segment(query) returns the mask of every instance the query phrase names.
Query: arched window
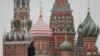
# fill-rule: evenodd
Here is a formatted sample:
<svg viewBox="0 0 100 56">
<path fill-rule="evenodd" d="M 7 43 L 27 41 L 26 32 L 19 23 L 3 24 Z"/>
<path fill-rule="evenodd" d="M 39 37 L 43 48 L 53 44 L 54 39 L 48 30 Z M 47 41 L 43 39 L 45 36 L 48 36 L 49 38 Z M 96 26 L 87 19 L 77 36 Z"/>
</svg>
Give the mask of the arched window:
<svg viewBox="0 0 100 56">
<path fill-rule="evenodd" d="M 16 49 L 16 45 L 15 44 L 14 49 Z"/>
<path fill-rule="evenodd" d="M 11 37 L 11 41 L 14 41 L 14 37 L 12 35 Z"/>
<path fill-rule="evenodd" d="M 67 21 L 69 17 L 67 15 L 66 17 Z"/>
<path fill-rule="evenodd" d="M 60 27 L 60 31 L 63 31 L 62 27 L 61 29 Z"/>
<path fill-rule="evenodd" d="M 24 41 L 24 36 L 22 36 L 22 41 Z"/>
<path fill-rule="evenodd" d="M 17 5 L 21 4 L 20 3 L 20 0 L 17 0 Z"/>
<path fill-rule="evenodd" d="M 22 0 L 22 5 L 25 5 L 25 0 Z"/>
<path fill-rule="evenodd" d="M 7 35 L 6 40 L 7 41 L 9 41 L 9 37 Z"/>
<path fill-rule="evenodd" d="M 18 35 L 17 38 L 18 42 L 20 39 Z"/>
<path fill-rule="evenodd" d="M 8 49 L 10 49 L 10 45 L 8 45 Z"/>
</svg>

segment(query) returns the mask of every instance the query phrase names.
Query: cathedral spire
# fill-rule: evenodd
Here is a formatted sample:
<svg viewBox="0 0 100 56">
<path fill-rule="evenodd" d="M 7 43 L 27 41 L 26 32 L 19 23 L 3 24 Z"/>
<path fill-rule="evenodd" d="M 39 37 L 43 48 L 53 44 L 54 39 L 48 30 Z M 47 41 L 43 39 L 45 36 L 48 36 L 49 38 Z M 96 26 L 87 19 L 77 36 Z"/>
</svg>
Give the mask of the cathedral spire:
<svg viewBox="0 0 100 56">
<path fill-rule="evenodd" d="M 90 12 L 90 0 L 88 0 L 88 12 Z"/>
<path fill-rule="evenodd" d="M 83 43 L 83 41 L 82 36 L 83 38 L 82 31 L 82 26 L 80 25 L 78 29 L 78 36 L 75 48 L 74 56 L 85 56 L 84 48 Z"/>
<path fill-rule="evenodd" d="M 88 10 L 87 15 L 85 19 L 81 24 L 81 25 L 83 29 L 83 37 L 89 36 L 93 36 L 97 37 L 99 33 L 99 27 L 93 20 L 91 16 L 90 12 L 89 8 L 90 10 L 90 2 L 89 4 L 90 0 L 88 0 Z"/>
<path fill-rule="evenodd" d="M 29 34 L 30 32 L 30 36 L 34 37 L 33 36 L 35 37 L 40 36 L 38 37 L 47 36 L 51 36 L 52 32 L 52 31 L 48 25 L 47 25 L 43 19 L 43 14 L 42 9 L 43 9 L 41 5 L 41 2 L 39 3 L 40 5 L 39 18 L 38 20 L 30 30 Z"/>
<path fill-rule="evenodd" d="M 83 47 L 83 43 L 82 34 L 82 27 L 80 25 L 78 31 L 78 36 L 76 46 L 79 47 Z"/>
<path fill-rule="evenodd" d="M 42 19 L 43 15 L 43 9 L 42 11 L 43 7 L 42 9 L 42 3 L 40 1 L 39 5 L 40 5 L 39 17 L 39 19 Z"/>
</svg>

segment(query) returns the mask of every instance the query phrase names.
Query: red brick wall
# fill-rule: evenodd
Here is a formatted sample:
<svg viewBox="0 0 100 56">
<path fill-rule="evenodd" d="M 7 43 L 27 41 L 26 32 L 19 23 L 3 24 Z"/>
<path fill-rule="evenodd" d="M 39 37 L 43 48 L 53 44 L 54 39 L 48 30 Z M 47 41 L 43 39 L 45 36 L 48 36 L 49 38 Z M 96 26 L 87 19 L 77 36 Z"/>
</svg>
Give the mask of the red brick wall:
<svg viewBox="0 0 100 56">
<path fill-rule="evenodd" d="M 83 39 L 85 51 L 88 52 L 95 52 L 96 50 L 96 45 L 95 47 L 96 41 L 96 37 L 92 37 L 88 36 L 89 37 L 84 37 Z"/>
<path fill-rule="evenodd" d="M 3 47 L 3 56 L 10 55 L 8 56 L 18 55 L 27 56 L 27 48 L 29 44 L 4 44 Z"/>
</svg>

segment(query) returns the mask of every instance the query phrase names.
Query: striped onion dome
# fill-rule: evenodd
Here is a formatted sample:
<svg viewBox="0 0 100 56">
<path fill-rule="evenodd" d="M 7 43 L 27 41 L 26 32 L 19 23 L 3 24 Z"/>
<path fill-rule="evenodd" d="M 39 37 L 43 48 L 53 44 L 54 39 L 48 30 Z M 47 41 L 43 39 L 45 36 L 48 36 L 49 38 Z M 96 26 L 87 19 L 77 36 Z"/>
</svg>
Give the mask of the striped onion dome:
<svg viewBox="0 0 100 56">
<path fill-rule="evenodd" d="M 89 11 L 87 15 L 87 16 L 83 23 L 79 25 L 82 26 L 83 34 L 84 38 L 86 36 L 93 36 L 97 37 L 99 33 L 99 26 L 95 24 L 95 23 L 92 19 L 90 13 Z"/>
<path fill-rule="evenodd" d="M 71 43 L 69 43 L 66 39 L 64 42 L 60 44 L 60 50 L 63 51 L 71 51 L 72 50 L 72 46 Z"/>
<path fill-rule="evenodd" d="M 36 23 L 30 30 L 30 35 L 33 36 L 51 36 L 52 35 L 52 31 L 48 25 L 42 20 L 44 19 L 39 19 Z"/>
<path fill-rule="evenodd" d="M 32 28 L 30 30 L 30 35 L 33 36 L 40 36 L 38 37 L 45 36 L 51 36 L 52 35 L 52 31 L 49 26 L 45 23 L 42 17 L 42 13 L 41 15 L 42 11 L 41 9 L 38 21 L 36 22 L 34 26 L 32 26 Z"/>
</svg>

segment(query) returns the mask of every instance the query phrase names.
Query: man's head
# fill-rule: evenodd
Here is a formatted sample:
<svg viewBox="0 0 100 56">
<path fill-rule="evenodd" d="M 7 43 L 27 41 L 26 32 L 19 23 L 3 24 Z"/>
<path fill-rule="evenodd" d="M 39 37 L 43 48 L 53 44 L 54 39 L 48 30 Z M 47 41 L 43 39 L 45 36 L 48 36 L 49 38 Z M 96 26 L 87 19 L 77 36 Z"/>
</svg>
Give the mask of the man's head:
<svg viewBox="0 0 100 56">
<path fill-rule="evenodd" d="M 31 42 L 31 45 L 34 45 L 34 42 Z"/>
</svg>

